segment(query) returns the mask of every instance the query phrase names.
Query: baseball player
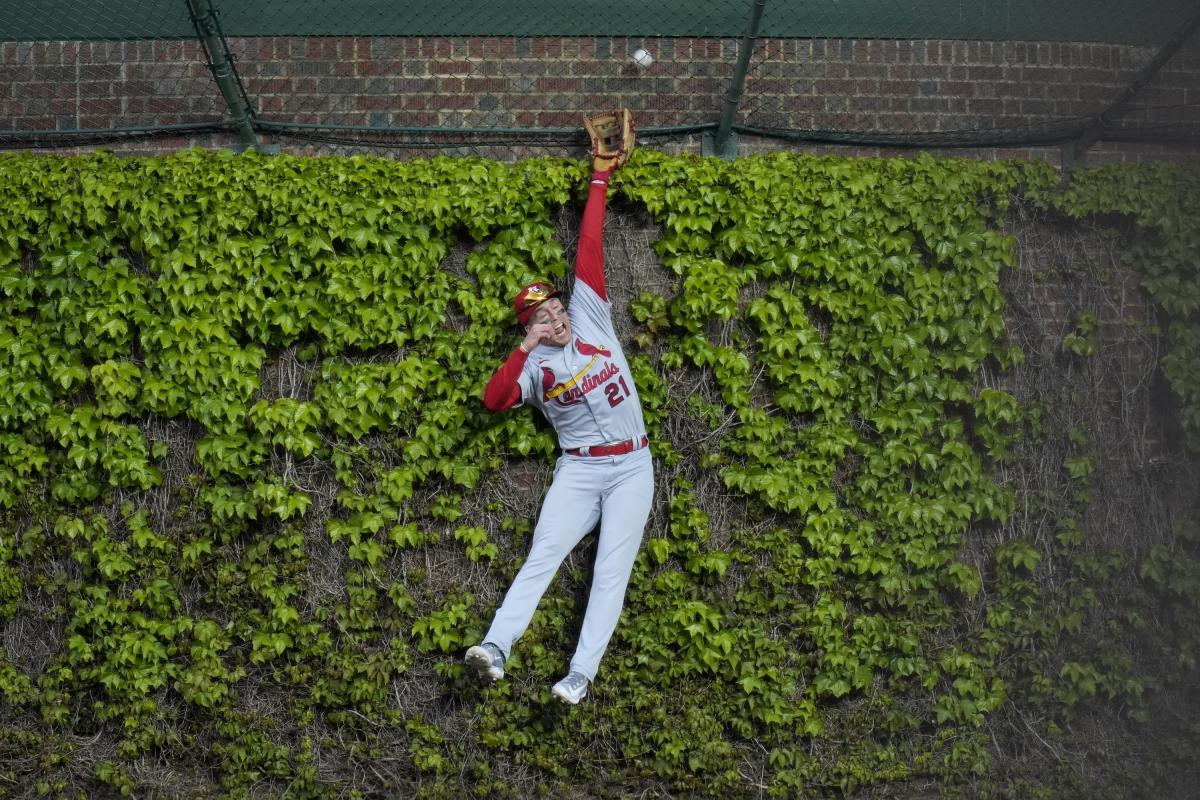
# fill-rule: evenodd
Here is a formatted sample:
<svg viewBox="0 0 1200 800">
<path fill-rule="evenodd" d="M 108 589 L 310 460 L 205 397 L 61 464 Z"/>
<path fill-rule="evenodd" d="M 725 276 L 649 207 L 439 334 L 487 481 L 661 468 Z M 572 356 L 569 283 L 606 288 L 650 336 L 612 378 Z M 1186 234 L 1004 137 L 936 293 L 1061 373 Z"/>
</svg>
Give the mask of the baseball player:
<svg viewBox="0 0 1200 800">
<path fill-rule="evenodd" d="M 631 372 L 614 331 L 606 286 L 602 234 L 608 179 L 625 162 L 634 144 L 634 130 L 628 109 L 584 121 L 593 142 L 593 173 L 582 223 L 575 270 L 576 279 L 569 310 L 551 285 L 538 281 L 523 288 L 514 299 L 516 315 L 527 334 L 489 381 L 484 397 L 486 407 L 496 412 L 528 403 L 537 407 L 554 427 L 562 450 L 533 534 L 530 553 L 504 598 L 483 641 L 467 650 L 464 662 L 484 680 L 500 680 L 510 648 L 525 631 L 539 601 L 566 555 L 600 521 L 595 573 L 580 636 L 568 674 L 551 688 L 554 696 L 575 705 L 586 695 L 619 617 L 630 573 L 651 507 L 653 472 L 640 402 Z"/>
</svg>

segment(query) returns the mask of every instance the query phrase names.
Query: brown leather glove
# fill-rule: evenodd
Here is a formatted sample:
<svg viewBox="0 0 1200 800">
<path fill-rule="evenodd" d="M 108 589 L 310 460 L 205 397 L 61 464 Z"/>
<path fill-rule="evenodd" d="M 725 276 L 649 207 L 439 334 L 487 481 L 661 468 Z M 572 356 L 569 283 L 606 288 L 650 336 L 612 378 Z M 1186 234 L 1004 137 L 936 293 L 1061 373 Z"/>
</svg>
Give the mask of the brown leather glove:
<svg viewBox="0 0 1200 800">
<path fill-rule="evenodd" d="M 604 172 L 618 169 L 626 163 L 635 146 L 636 132 L 631 112 L 625 108 L 587 118 L 584 114 L 584 124 L 590 136 L 594 170 Z"/>
</svg>

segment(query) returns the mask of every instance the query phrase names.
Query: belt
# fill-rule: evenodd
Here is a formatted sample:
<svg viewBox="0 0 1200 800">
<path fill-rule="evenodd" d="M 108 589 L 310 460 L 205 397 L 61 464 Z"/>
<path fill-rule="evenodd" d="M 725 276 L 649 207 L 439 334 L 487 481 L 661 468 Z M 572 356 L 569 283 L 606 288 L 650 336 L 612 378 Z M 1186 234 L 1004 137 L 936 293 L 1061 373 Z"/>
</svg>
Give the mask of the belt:
<svg viewBox="0 0 1200 800">
<path fill-rule="evenodd" d="M 574 456 L 594 457 L 622 455 L 648 446 L 648 438 L 645 434 L 639 438 L 635 438 L 612 444 L 604 444 L 563 450 L 566 454 Z"/>
</svg>

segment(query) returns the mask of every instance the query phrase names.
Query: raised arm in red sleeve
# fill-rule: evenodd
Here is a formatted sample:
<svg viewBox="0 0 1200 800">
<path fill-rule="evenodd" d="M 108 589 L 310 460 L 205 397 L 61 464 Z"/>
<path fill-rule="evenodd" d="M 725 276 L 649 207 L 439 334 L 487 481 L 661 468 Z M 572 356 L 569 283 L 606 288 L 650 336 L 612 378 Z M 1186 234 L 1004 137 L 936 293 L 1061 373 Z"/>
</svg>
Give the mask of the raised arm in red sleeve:
<svg viewBox="0 0 1200 800">
<path fill-rule="evenodd" d="M 606 286 L 603 245 L 603 225 L 605 214 L 607 186 L 611 171 L 602 172 L 594 171 L 589 188 L 589 193 L 582 221 L 576 261 L 576 277 L 585 281 L 603 300 L 608 301 Z"/>
<path fill-rule="evenodd" d="M 518 346 L 491 377 L 484 393 L 484 405 L 491 411 L 499 411 L 517 406 L 521 398 L 519 379 L 523 367 L 528 357 L 527 353 Z"/>
</svg>

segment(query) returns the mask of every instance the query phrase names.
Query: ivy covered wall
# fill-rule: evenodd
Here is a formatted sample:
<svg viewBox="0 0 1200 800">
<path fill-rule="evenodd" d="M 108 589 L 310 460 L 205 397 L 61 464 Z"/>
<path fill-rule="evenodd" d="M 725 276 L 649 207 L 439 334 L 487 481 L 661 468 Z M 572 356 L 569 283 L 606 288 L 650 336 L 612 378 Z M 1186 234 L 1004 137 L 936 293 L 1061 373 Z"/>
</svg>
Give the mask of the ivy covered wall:
<svg viewBox="0 0 1200 800">
<path fill-rule="evenodd" d="M 510 660 L 506 682 L 480 689 L 460 667 L 519 566 L 555 448 L 550 431 L 527 411 L 491 416 L 479 401 L 486 378 L 515 340 L 508 299 L 529 279 L 567 275 L 586 167 L 565 161 L 311 159 L 189 152 L 163 159 L 0 157 L 0 262 L 0 796 L 556 796 L 701 795 L 720 796 L 1184 796 L 1195 776 L 1199 578 L 1195 451 L 1199 448 L 1200 173 L 1176 166 L 1084 170 L 1064 193 L 1045 164 L 759 156 L 730 163 L 641 152 L 614 182 L 608 245 L 614 299 L 646 410 L 658 475 L 657 499 L 621 623 L 588 703 L 566 710 L 548 691 L 565 667 L 585 601 L 591 549 L 570 557 Z M 1105 505 L 1104 480 L 1130 484 L 1122 457 L 1147 435 L 1170 468 L 1140 477 L 1156 513 L 1132 520 Z M 1128 339 L 1154 343 L 1145 382 L 1117 393 L 1118 421 L 1097 421 L 1103 363 Z M 1032 280 L 1083 286 L 1066 324 L 1023 325 L 1010 298 L 1038 296 Z M 1140 318 L 1113 320 L 1102 302 L 1119 272 L 1145 287 Z M 1027 236 L 1033 228 L 1082 245 L 1037 264 Z"/>
</svg>

